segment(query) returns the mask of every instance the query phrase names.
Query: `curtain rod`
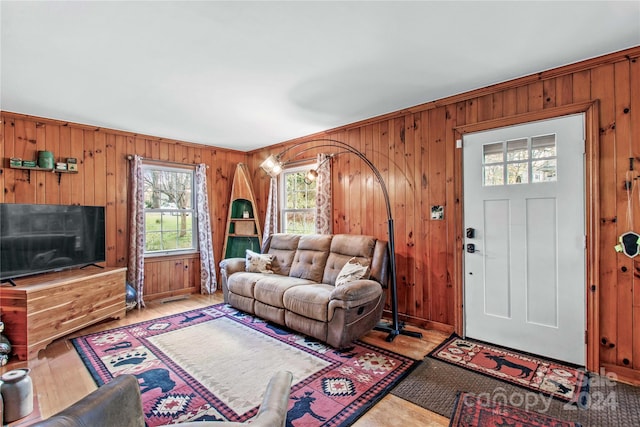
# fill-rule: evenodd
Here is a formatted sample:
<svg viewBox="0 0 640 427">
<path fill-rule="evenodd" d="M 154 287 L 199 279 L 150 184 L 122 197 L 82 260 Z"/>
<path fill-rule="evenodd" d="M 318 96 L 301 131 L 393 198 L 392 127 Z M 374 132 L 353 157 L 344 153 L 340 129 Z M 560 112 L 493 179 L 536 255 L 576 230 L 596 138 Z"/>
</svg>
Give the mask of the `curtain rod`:
<svg viewBox="0 0 640 427">
<path fill-rule="evenodd" d="M 141 156 L 140 156 L 143 161 L 159 163 L 178 165 L 185 166 L 192 166 L 194 167 L 200 165 L 198 164 L 191 163 L 187 163 L 172 161 L 164 160 L 152 159 L 148 159 Z M 128 160 L 133 160 L 133 155 L 127 155 L 126 158 Z M 208 170 L 209 166 L 205 164 L 205 166 Z"/>
</svg>

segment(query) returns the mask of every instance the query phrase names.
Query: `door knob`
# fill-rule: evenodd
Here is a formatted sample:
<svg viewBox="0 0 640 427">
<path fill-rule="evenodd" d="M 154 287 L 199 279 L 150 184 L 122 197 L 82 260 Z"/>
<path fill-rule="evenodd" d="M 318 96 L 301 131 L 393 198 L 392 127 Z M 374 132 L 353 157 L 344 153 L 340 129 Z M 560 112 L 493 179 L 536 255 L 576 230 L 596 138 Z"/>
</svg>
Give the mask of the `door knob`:
<svg viewBox="0 0 640 427">
<path fill-rule="evenodd" d="M 475 253 L 475 244 L 471 244 L 471 243 L 466 245 L 466 251 L 469 253 Z"/>
</svg>

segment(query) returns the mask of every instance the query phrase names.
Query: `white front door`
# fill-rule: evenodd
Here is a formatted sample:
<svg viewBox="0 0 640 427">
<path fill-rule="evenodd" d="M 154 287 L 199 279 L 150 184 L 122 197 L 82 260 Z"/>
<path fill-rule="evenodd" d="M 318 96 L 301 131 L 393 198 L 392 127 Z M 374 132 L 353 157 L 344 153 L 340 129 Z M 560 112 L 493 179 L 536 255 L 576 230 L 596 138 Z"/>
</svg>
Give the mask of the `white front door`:
<svg viewBox="0 0 640 427">
<path fill-rule="evenodd" d="M 582 115 L 575 115 L 465 135 L 463 139 L 464 182 L 465 265 L 464 296 L 465 335 L 472 338 L 584 366 L 585 362 L 585 292 L 584 124 Z"/>
</svg>

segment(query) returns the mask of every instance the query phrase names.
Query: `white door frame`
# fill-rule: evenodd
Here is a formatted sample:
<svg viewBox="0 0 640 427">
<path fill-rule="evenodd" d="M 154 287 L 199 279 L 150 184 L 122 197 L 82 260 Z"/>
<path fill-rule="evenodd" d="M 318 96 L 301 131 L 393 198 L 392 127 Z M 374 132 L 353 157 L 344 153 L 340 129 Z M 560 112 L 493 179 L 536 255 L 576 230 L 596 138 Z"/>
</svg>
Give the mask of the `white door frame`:
<svg viewBox="0 0 640 427">
<path fill-rule="evenodd" d="M 599 345 L 599 336 L 600 332 L 599 321 L 599 224 L 598 220 L 599 204 L 599 120 L 599 105 L 597 100 L 546 109 L 535 112 L 515 115 L 466 125 L 459 125 L 454 128 L 457 147 L 461 149 L 461 139 L 464 134 L 492 129 L 579 113 L 585 113 L 585 195 L 587 247 L 586 252 L 586 284 L 585 289 L 587 305 L 586 317 L 587 345 L 586 367 L 589 371 L 597 372 L 600 366 Z M 456 149 L 458 185 L 456 187 L 457 194 L 456 199 L 460 200 L 455 212 L 456 218 L 455 225 L 458 244 L 454 253 L 457 285 L 455 290 L 454 303 L 456 308 L 454 329 L 459 335 L 463 335 L 464 319 L 464 276 L 464 228 L 462 182 L 463 178 L 462 153 Z"/>
</svg>

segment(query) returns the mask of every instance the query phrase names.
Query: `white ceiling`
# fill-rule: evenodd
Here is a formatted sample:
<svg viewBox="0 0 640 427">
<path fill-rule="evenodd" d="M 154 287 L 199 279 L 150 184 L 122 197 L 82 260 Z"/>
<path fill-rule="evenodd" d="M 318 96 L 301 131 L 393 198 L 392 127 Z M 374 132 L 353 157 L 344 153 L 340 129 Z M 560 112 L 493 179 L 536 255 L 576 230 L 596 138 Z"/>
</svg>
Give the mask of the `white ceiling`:
<svg viewBox="0 0 640 427">
<path fill-rule="evenodd" d="M 481 87 L 634 46 L 640 45 L 640 1 L 505 2 L 365 1 L 286 2 L 158 1 L 63 1 L 19 2 L 2 0 L 0 4 L 1 22 L 1 66 L 0 109 L 9 111 L 241 150 L 258 148 Z"/>
</svg>

